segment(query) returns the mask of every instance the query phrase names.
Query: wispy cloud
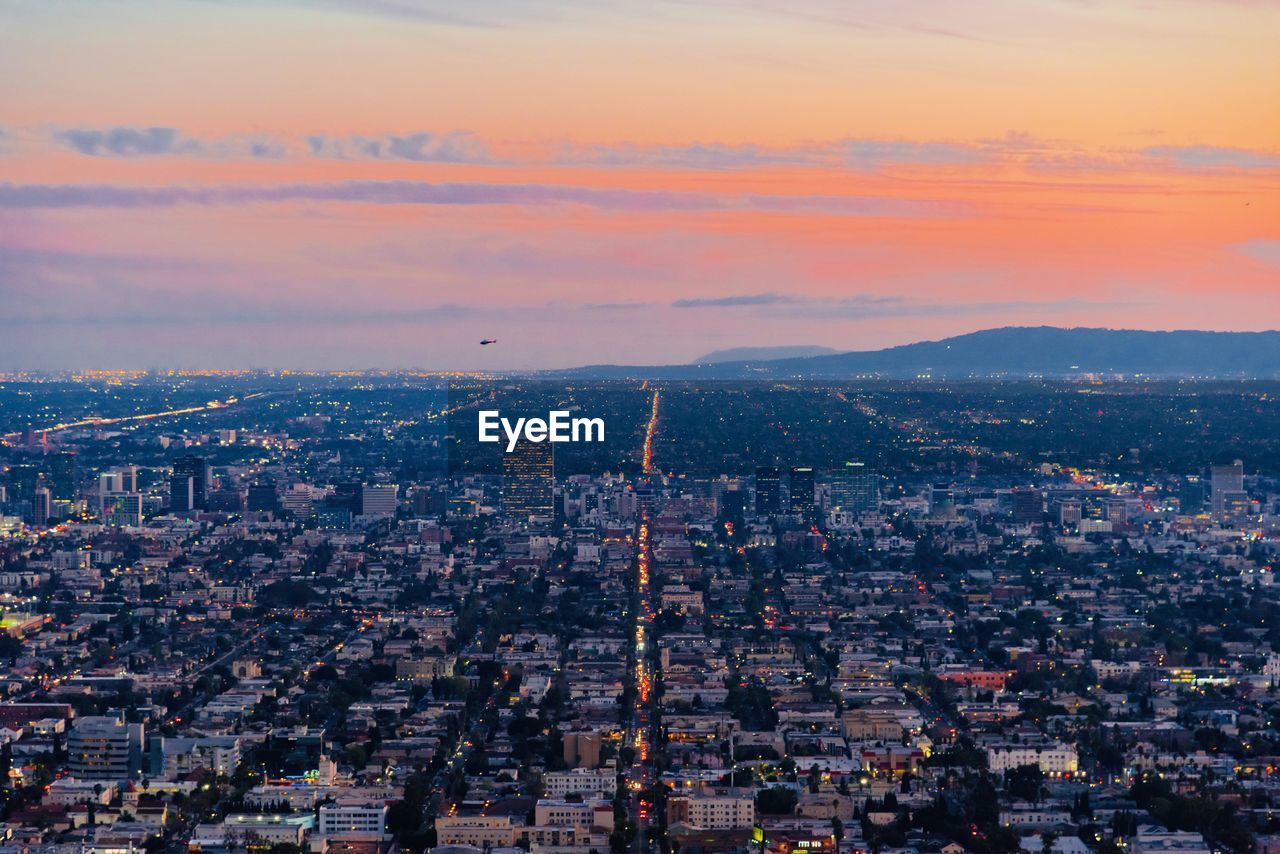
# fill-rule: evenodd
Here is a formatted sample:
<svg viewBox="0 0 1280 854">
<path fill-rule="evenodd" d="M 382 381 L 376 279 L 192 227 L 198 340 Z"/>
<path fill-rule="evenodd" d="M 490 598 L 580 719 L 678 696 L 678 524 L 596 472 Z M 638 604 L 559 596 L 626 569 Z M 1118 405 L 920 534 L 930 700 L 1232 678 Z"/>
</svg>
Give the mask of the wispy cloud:
<svg viewBox="0 0 1280 854">
<path fill-rule="evenodd" d="M 1015 130 L 1001 136 L 971 140 L 920 140 L 881 138 L 851 138 L 772 145 L 702 141 L 676 145 L 643 145 L 626 142 L 585 145 L 570 141 L 517 145 L 518 153 L 494 153 L 501 148 L 467 131 L 418 131 L 407 133 L 337 135 L 322 132 L 300 137 L 244 133 L 214 139 L 202 138 L 168 126 L 58 129 L 49 135 L 55 145 L 89 156 L 129 158 L 176 157 L 219 159 L 279 159 L 302 156 L 324 159 L 589 168 L 644 168 L 702 171 L 743 171 L 782 167 L 803 167 L 835 171 L 870 172 L 900 167 L 1013 165 L 1037 172 L 1112 173 L 1117 171 L 1194 172 L 1217 170 L 1280 170 L 1280 151 L 1201 145 L 1092 149 L 1061 140 L 1046 140 Z"/>
<path fill-rule="evenodd" d="M 1234 247 L 1238 251 L 1250 257 L 1280 269 L 1280 239 L 1271 239 L 1259 238 L 1246 241 Z"/>
<path fill-rule="evenodd" d="M 386 205 L 518 205 L 535 206 L 580 205 L 600 209 L 638 211 L 765 211 L 781 213 L 818 213 L 840 216 L 873 217 L 947 217 L 967 214 L 968 206 L 949 202 L 865 196 L 809 195 L 722 194 L 536 184 L 457 183 L 351 181 L 334 183 L 154 187 L 96 184 L 44 185 L 0 184 L 0 208 L 31 209 L 94 208 L 165 208 L 182 206 L 300 202 L 356 203 Z"/>
<path fill-rule="evenodd" d="M 319 134 L 307 137 L 308 152 L 315 157 L 334 159 L 400 160 L 421 162 L 474 163 L 488 162 L 491 158 L 487 146 L 473 135 L 465 132 L 438 133 L 418 132 L 401 136 L 393 135 L 378 137 L 355 136 L 336 137 Z"/>
<path fill-rule="evenodd" d="M 1280 170 L 1280 151 L 1273 151 L 1202 145 L 1187 146 L 1153 146 L 1142 149 L 1140 153 L 1147 157 L 1162 161 L 1166 161 L 1184 169 L 1266 170 Z"/>
<path fill-rule="evenodd" d="M 942 165 L 947 164 L 972 163 L 992 159 L 1002 146 L 995 144 L 976 145 L 945 142 L 918 142 L 906 140 L 848 140 L 842 144 L 848 165 L 861 169 L 877 168 L 887 163 Z"/>
<path fill-rule="evenodd" d="M 691 298 L 678 299 L 672 302 L 672 308 L 709 308 L 755 306 L 766 306 L 784 304 L 792 304 L 802 302 L 802 298 L 779 293 L 770 292 L 756 294 L 734 295 L 719 297 Z"/>
<path fill-rule="evenodd" d="M 118 126 L 105 129 L 78 128 L 55 131 L 51 136 L 56 143 L 84 155 L 102 157 L 133 157 L 166 156 L 225 159 L 240 158 L 256 158 L 277 159 L 287 155 L 287 147 L 278 140 L 263 136 L 241 136 L 210 140 L 188 136 L 178 129 L 170 127 L 148 127 L 144 128 Z"/>
<path fill-rule="evenodd" d="M 1027 311 L 1048 312 L 1067 312 L 1107 306 L 1115 307 L 1117 303 L 1099 303 L 1087 300 L 1071 299 L 1045 301 L 1027 300 L 995 301 L 964 303 L 915 300 L 902 297 L 860 294 L 834 298 L 822 298 L 772 292 L 765 293 L 678 299 L 671 304 L 675 308 L 693 309 L 708 308 L 767 308 L 771 315 L 812 319 L 849 320 L 891 317 L 939 317 L 1002 314 Z"/>
</svg>

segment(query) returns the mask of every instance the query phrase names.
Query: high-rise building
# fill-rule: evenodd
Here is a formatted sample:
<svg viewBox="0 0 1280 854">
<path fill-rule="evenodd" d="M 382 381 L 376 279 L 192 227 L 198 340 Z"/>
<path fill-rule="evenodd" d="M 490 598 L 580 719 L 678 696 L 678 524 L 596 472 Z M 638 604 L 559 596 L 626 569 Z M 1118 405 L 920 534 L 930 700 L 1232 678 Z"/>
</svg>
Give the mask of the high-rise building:
<svg viewBox="0 0 1280 854">
<path fill-rule="evenodd" d="M 395 516 L 398 506 L 398 486 L 394 484 L 387 485 L 365 485 L 361 491 L 361 515 L 369 515 Z"/>
<path fill-rule="evenodd" d="M 953 487 L 949 484 L 943 483 L 941 484 L 932 484 L 930 488 L 929 500 L 930 506 L 930 514 L 935 517 L 946 518 L 953 518 L 955 514 L 955 496 Z"/>
<path fill-rule="evenodd" d="M 781 498 L 781 470 L 778 466 L 757 467 L 755 477 L 755 511 L 758 516 L 778 515 L 782 510 Z"/>
<path fill-rule="evenodd" d="M 303 482 L 291 486 L 281 497 L 281 505 L 283 509 L 298 518 L 308 518 L 314 515 L 314 501 L 312 488 Z"/>
<path fill-rule="evenodd" d="M 730 520 L 740 520 L 744 512 L 744 492 L 739 489 L 726 489 L 718 492 L 716 502 L 717 514 L 720 518 Z"/>
<path fill-rule="evenodd" d="M 1235 460 L 1230 465 L 1212 466 L 1210 479 L 1211 487 L 1211 507 L 1214 515 L 1226 515 L 1243 504 L 1247 505 L 1248 499 L 1244 487 L 1244 479 L 1243 464 L 1241 460 Z"/>
<path fill-rule="evenodd" d="M 532 442 L 521 439 L 512 451 L 503 454 L 503 474 L 502 509 L 505 514 L 518 518 L 533 516 L 554 516 L 554 445 L 550 442 Z"/>
<path fill-rule="evenodd" d="M 352 515 L 360 514 L 361 510 L 361 497 L 363 486 L 359 481 L 348 481 L 336 484 L 328 502 L 332 506 L 342 505 L 346 507 Z"/>
<path fill-rule="evenodd" d="M 40 526 L 46 525 L 52 515 L 53 509 L 53 496 L 51 490 L 43 485 L 36 489 L 32 503 L 31 520 L 33 524 Z"/>
<path fill-rule="evenodd" d="M 1044 513 L 1044 501 L 1042 493 L 1035 489 L 1017 489 L 1012 493 L 1014 522 L 1020 524 L 1034 524 L 1042 521 Z"/>
<path fill-rule="evenodd" d="M 104 524 L 112 526 L 137 526 L 141 524 L 142 518 L 142 496 L 136 493 L 115 493 L 104 496 L 102 513 Z"/>
<path fill-rule="evenodd" d="M 52 455 L 49 461 L 49 477 L 52 494 L 55 499 L 69 501 L 75 499 L 78 485 L 77 464 L 77 458 L 75 452 L 63 451 Z"/>
<path fill-rule="evenodd" d="M 125 780 L 130 778 L 140 769 L 144 734 L 142 725 L 126 723 L 121 716 L 85 716 L 77 719 L 68 739 L 68 757 L 70 773 L 74 778 L 88 780 Z"/>
<path fill-rule="evenodd" d="M 207 494 L 206 503 L 206 509 L 214 512 L 233 513 L 244 512 L 244 492 L 238 488 L 226 488 L 211 491 Z"/>
<path fill-rule="evenodd" d="M 1127 502 L 1122 498 L 1110 498 L 1105 503 L 1105 507 L 1106 519 L 1112 522 L 1113 527 L 1120 527 L 1128 524 L 1128 509 Z"/>
<path fill-rule="evenodd" d="M 1183 476 L 1179 489 L 1178 495 L 1180 512 L 1189 515 L 1195 515 L 1204 510 L 1206 499 L 1206 487 L 1203 476 L 1196 474 Z"/>
<path fill-rule="evenodd" d="M 170 484 L 170 509 L 175 512 L 185 512 L 193 510 L 205 509 L 208 484 L 208 468 L 206 459 L 196 456 L 185 456 L 174 461 Z"/>
<path fill-rule="evenodd" d="M 879 475 L 863 463 L 849 461 L 839 468 L 833 473 L 832 494 L 832 504 L 835 509 L 858 513 L 877 510 L 879 503 Z"/>
<path fill-rule="evenodd" d="M 792 467 L 790 471 L 789 502 L 789 508 L 792 513 L 797 513 L 809 515 L 816 511 L 815 487 L 816 487 L 814 471 L 811 467 Z"/>
<path fill-rule="evenodd" d="M 18 504 L 25 502 L 31 502 L 34 498 L 36 489 L 39 482 L 39 470 L 35 466 L 23 464 L 10 467 L 8 474 L 9 481 L 8 498 L 11 503 Z"/>
<path fill-rule="evenodd" d="M 98 491 L 100 496 L 104 496 L 110 493 L 125 492 L 122 485 L 121 474 L 117 471 L 107 471 L 99 474 L 98 479 Z"/>
<path fill-rule="evenodd" d="M 315 507 L 316 524 L 318 528 L 325 530 L 344 530 L 350 528 L 353 514 L 348 503 L 339 497 L 333 496 L 328 496 Z"/>
<path fill-rule="evenodd" d="M 247 494 L 247 507 L 249 512 L 275 512 L 279 510 L 279 503 L 275 485 L 271 483 L 260 483 L 249 486 Z"/>
<path fill-rule="evenodd" d="M 1060 498 L 1055 503 L 1058 525 L 1067 526 L 1079 525 L 1083 517 L 1083 504 L 1078 498 Z"/>
</svg>

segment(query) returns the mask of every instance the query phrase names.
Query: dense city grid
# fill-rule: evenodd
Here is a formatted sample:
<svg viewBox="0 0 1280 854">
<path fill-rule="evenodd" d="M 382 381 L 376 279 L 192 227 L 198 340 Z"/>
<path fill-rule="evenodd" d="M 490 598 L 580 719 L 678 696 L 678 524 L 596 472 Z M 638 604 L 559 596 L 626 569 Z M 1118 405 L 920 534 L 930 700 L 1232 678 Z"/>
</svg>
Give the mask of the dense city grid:
<svg viewBox="0 0 1280 854">
<path fill-rule="evenodd" d="M 523 850 L 548 853 L 733 851 L 1154 852 L 1266 851 L 1280 843 L 1280 613 L 1273 567 L 1280 532 L 1280 385 L 1218 382 L 548 382 L 473 375 L 197 373 L 0 377 L 0 692 L 3 852 L 345 852 Z M 606 441 L 512 455 L 475 440 L 480 407 L 528 415 L 559 408 L 606 420 Z"/>
</svg>

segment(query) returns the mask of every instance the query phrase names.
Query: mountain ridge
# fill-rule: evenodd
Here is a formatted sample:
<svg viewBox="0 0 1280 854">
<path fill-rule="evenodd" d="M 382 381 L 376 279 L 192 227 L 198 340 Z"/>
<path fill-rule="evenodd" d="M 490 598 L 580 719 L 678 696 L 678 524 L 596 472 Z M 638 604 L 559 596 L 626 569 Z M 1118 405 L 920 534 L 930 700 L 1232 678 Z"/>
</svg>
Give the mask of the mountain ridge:
<svg viewBox="0 0 1280 854">
<path fill-rule="evenodd" d="M 581 378 L 728 379 L 848 379 L 863 377 L 906 378 L 925 376 L 938 378 L 1065 377 L 1092 374 L 1114 374 L 1177 378 L 1280 378 L 1280 329 L 1255 332 L 1224 332 L 1201 330 L 1158 331 L 1091 327 L 1009 326 L 873 350 L 838 352 L 827 355 L 668 365 L 591 365 L 547 374 Z"/>
<path fill-rule="evenodd" d="M 725 362 L 768 361 L 790 358 L 802 358 L 823 355 L 833 355 L 845 352 L 834 348 L 816 345 L 780 345 L 755 347 L 749 346 L 728 348 L 716 350 L 698 357 L 689 363 L 693 365 L 716 364 Z"/>
</svg>

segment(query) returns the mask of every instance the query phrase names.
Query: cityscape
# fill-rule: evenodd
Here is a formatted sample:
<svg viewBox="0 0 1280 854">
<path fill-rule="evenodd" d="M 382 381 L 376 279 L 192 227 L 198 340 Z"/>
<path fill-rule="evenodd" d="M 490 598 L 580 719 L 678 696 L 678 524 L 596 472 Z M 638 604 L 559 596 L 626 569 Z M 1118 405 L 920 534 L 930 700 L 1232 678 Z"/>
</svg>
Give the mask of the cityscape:
<svg viewBox="0 0 1280 854">
<path fill-rule="evenodd" d="M 0 854 L 1280 854 L 1280 0 L 0 0 Z"/>
<path fill-rule="evenodd" d="M 1118 380 L 810 383 L 558 381 L 473 374 L 98 373 L 6 376 L 1 384 L 0 592 L 5 666 L 0 707 L 5 851 L 296 852 L 354 851 L 707 852 L 1252 852 L 1280 841 L 1280 636 L 1274 568 L 1280 540 L 1280 479 L 1275 476 L 1280 399 L 1275 383 Z M 516 412 L 566 408 L 606 418 L 606 443 L 521 442 L 511 451 L 474 441 L 479 408 Z"/>
</svg>

